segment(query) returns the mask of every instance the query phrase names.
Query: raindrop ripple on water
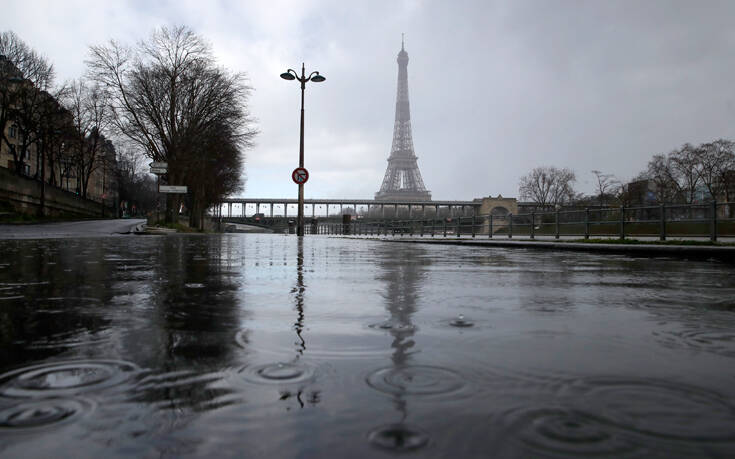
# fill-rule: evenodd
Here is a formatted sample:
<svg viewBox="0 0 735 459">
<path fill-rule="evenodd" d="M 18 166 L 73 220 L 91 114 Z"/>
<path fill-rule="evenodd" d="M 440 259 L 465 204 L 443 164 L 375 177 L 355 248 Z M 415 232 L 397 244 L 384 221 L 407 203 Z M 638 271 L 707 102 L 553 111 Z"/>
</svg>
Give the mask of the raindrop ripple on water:
<svg viewBox="0 0 735 459">
<path fill-rule="evenodd" d="M 129 362 L 112 360 L 77 360 L 40 364 L 21 368 L 0 375 L 0 395 L 8 397 L 22 397 L 61 396 L 98 390 L 115 386 L 123 383 L 139 370 L 137 366 Z"/>
<path fill-rule="evenodd" d="M 429 441 L 429 435 L 417 428 L 401 423 L 378 427 L 368 434 L 368 439 L 371 444 L 379 448 L 395 452 L 400 452 L 416 450 L 426 445 Z"/>
<path fill-rule="evenodd" d="M 591 456 L 603 455 L 611 457 L 621 456 L 635 451 L 638 447 L 633 441 L 626 437 L 611 423 L 604 419 L 579 410 L 562 407 L 526 407 L 509 411 L 503 414 L 502 419 L 508 425 L 512 437 L 526 447 L 545 455 L 564 457 L 572 455 Z"/>
<path fill-rule="evenodd" d="M 92 411 L 95 405 L 89 400 L 82 398 L 49 398 L 25 402 L 0 410 L 0 432 L 15 432 L 25 430 L 34 430 L 45 427 L 55 426 L 68 423 L 83 415 Z"/>
<path fill-rule="evenodd" d="M 245 367 L 240 372 L 246 381 L 257 383 L 275 384 L 284 383 L 300 383 L 310 381 L 316 377 L 316 372 L 313 366 L 298 362 L 278 362 Z"/>
<path fill-rule="evenodd" d="M 381 368 L 367 375 L 366 381 L 369 386 L 381 392 L 397 395 L 442 395 L 451 394 L 459 391 L 465 386 L 465 382 L 460 375 L 448 369 L 436 366 L 417 365 Z"/>
</svg>

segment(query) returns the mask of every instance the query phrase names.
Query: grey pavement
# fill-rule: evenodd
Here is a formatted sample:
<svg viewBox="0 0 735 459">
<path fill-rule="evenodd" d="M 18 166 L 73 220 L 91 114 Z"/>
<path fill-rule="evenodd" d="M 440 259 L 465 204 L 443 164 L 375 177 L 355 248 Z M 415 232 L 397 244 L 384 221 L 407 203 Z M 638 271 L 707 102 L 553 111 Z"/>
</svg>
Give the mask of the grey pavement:
<svg viewBox="0 0 735 459">
<path fill-rule="evenodd" d="M 89 220 L 53 223 L 0 225 L 0 239 L 40 239 L 63 238 L 98 237 L 114 236 L 131 233 L 146 223 L 146 219 L 108 219 L 104 220 Z"/>
<path fill-rule="evenodd" d="M 420 243 L 473 246 L 496 247 L 511 247 L 531 249 L 571 251 L 580 251 L 617 254 L 624 254 L 636 256 L 654 256 L 713 259 L 729 262 L 735 262 L 735 246 L 677 245 L 636 244 L 595 243 L 573 242 L 559 242 L 551 238 L 544 240 L 539 239 L 533 240 L 527 239 L 491 238 L 451 237 L 423 237 L 361 236 L 332 236 L 336 237 L 357 238 L 370 238 L 383 241 L 394 242 Z"/>
</svg>

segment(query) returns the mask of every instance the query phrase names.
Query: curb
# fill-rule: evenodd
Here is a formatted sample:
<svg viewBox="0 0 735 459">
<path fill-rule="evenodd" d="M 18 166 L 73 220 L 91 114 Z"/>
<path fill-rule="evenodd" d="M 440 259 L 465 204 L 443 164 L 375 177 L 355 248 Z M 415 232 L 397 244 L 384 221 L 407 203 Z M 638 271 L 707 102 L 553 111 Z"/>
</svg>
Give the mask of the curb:
<svg viewBox="0 0 735 459">
<path fill-rule="evenodd" d="M 435 240 L 409 239 L 396 240 L 392 239 L 372 238 L 374 240 L 389 242 L 398 242 L 488 247 L 519 248 L 543 250 L 572 251 L 658 257 L 663 256 L 696 259 L 714 259 L 735 264 L 735 247 L 729 246 L 700 246 L 643 244 L 633 245 L 596 243 L 592 244 L 588 243 L 525 241 Z"/>
<path fill-rule="evenodd" d="M 155 235 L 174 234 L 178 231 L 174 229 L 154 227 L 150 227 L 143 225 L 142 231 L 134 233 L 141 235 Z"/>
</svg>

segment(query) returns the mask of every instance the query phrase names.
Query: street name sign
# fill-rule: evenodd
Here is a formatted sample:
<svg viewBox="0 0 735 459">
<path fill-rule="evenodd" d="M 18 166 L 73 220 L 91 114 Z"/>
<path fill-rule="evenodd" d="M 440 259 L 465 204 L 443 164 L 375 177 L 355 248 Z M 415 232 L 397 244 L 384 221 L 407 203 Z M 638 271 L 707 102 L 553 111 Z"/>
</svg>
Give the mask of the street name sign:
<svg viewBox="0 0 735 459">
<path fill-rule="evenodd" d="M 187 186 L 182 186 L 164 185 L 160 185 L 159 188 L 159 192 L 164 193 L 180 193 L 184 194 L 188 192 Z"/>
<path fill-rule="evenodd" d="M 309 175 L 308 171 L 304 167 L 300 167 L 295 169 L 292 173 L 292 179 L 295 183 L 300 185 L 304 184 L 308 181 Z"/>
<path fill-rule="evenodd" d="M 168 163 L 166 162 L 154 162 L 156 161 L 149 163 L 150 167 L 150 172 L 151 174 L 160 175 L 166 174 L 168 171 Z"/>
</svg>

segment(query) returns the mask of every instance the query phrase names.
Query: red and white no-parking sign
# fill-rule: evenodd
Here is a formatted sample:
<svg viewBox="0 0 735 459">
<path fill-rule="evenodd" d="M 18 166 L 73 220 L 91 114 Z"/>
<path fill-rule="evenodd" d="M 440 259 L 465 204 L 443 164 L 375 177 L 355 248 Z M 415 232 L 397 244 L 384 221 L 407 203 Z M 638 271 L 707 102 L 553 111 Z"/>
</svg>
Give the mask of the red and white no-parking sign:
<svg viewBox="0 0 735 459">
<path fill-rule="evenodd" d="M 300 167 L 295 169 L 292 173 L 292 179 L 295 183 L 300 185 L 304 184 L 308 181 L 309 175 L 308 171 L 304 167 Z"/>
</svg>

